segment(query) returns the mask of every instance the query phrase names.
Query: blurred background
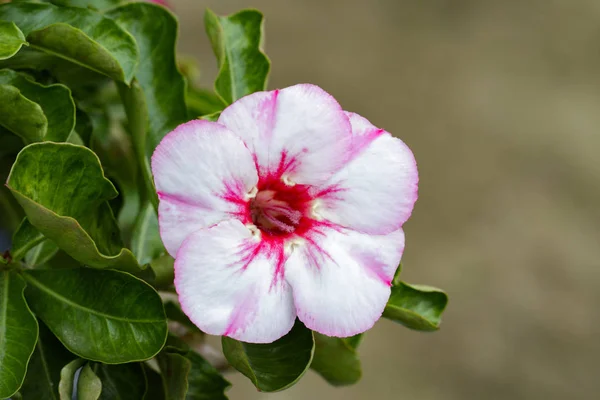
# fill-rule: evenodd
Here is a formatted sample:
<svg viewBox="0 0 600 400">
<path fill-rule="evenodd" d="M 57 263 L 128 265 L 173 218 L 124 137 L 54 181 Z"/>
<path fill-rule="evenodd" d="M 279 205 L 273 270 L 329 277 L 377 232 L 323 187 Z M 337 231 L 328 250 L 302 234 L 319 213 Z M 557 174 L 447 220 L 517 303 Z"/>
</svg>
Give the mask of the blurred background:
<svg viewBox="0 0 600 400">
<path fill-rule="evenodd" d="M 432 284 L 448 291 L 451 300 L 439 333 L 417 333 L 383 320 L 369 333 L 360 348 L 364 379 L 354 387 L 332 388 L 311 371 L 293 389 L 277 394 L 261 394 L 241 375 L 231 375 L 230 399 L 405 399 L 409 400 L 500 399 L 555 400 L 600 398 L 600 140 L 600 1 L 588 0 L 172 0 L 181 22 L 180 51 L 199 59 L 202 71 L 201 84 L 211 85 L 216 73 L 216 62 L 204 33 L 203 13 L 206 6 L 223 15 L 250 6 L 266 14 L 266 50 L 273 63 L 269 88 L 279 88 L 302 82 L 316 83 L 334 95 L 346 110 L 357 112 L 404 140 L 415 152 L 420 172 L 420 197 L 411 220 L 405 225 L 407 240 L 403 276 L 407 282 Z"/>
</svg>

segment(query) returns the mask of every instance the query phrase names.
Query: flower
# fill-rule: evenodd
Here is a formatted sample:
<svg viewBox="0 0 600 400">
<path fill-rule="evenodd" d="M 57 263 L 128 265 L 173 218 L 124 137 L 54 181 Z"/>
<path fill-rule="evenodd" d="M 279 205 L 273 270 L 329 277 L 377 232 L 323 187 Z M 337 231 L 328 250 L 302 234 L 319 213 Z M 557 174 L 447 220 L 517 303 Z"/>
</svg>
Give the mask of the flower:
<svg viewBox="0 0 600 400">
<path fill-rule="evenodd" d="M 159 218 L 160 234 L 168 252 L 175 257 L 175 285 L 183 311 L 203 332 L 255 343 L 272 342 L 289 332 L 297 316 L 308 328 L 329 336 L 347 337 L 368 330 L 380 318 L 390 294 L 391 281 L 404 249 L 403 223 L 409 218 L 417 197 L 418 174 L 413 154 L 403 142 L 356 114 L 344 112 L 334 98 L 316 85 L 302 84 L 279 90 L 254 93 L 238 100 L 223 111 L 217 122 L 194 120 L 179 126 L 162 140 L 152 156 L 152 169 L 159 198 Z"/>
</svg>

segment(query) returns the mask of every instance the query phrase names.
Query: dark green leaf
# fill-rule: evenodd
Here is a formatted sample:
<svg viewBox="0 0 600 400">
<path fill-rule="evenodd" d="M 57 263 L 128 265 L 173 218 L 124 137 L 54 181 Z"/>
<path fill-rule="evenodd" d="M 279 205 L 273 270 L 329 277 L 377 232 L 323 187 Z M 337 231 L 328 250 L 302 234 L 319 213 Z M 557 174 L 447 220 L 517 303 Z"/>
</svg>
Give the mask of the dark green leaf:
<svg viewBox="0 0 600 400">
<path fill-rule="evenodd" d="M 240 98 L 257 91 L 265 90 L 270 66 L 270 61 L 262 50 L 262 31 L 263 15 L 257 10 L 244 10 L 229 16 L 218 16 L 208 9 L 204 18 L 206 30 L 219 64 L 219 71 L 215 84 L 215 91 L 223 99 L 226 104 L 230 104 Z"/>
<path fill-rule="evenodd" d="M 194 325 L 185 314 L 178 305 L 171 301 L 168 301 L 164 303 L 165 312 L 169 320 L 175 321 L 179 323 L 189 329 L 193 331 L 200 332 L 199 328 Z"/>
<path fill-rule="evenodd" d="M 40 332 L 36 348 L 29 363 L 26 377 L 20 392 L 25 399 L 33 399 L 56 400 L 59 398 L 58 389 L 60 378 L 61 369 L 76 357 L 68 351 L 64 347 L 43 323 L 39 322 Z"/>
<path fill-rule="evenodd" d="M 131 245 L 132 251 L 140 264 L 148 264 L 153 260 L 166 253 L 159 234 L 158 219 L 156 212 L 152 205 L 148 203 L 141 211 L 134 226 Z"/>
<path fill-rule="evenodd" d="M 126 273 L 112 270 L 97 270 L 85 268 L 75 269 L 43 270 L 32 270 L 24 273 L 29 284 L 26 293 L 27 299 L 35 312 L 70 351 L 84 358 L 111 364 L 138 361 L 153 357 L 162 347 L 165 342 L 167 333 L 167 324 L 160 296 L 146 283 Z"/>
<path fill-rule="evenodd" d="M 182 354 L 175 352 L 164 351 L 157 357 L 162 374 L 166 391 L 169 395 L 169 400 L 226 400 L 227 398 L 224 393 L 231 384 L 222 377 L 220 373 L 198 354 L 192 351 Z"/>
<path fill-rule="evenodd" d="M 140 270 L 135 258 L 129 250 L 123 248 L 117 225 L 107 200 L 115 197 L 117 193 L 112 183 L 105 178 L 97 156 L 87 148 L 65 143 L 58 144 L 46 142 L 29 145 L 20 152 L 10 173 L 7 185 L 23 208 L 31 224 L 35 227 L 46 237 L 52 240 L 62 249 L 75 259 L 89 266 L 100 268 L 117 268 L 134 272 Z"/>
<path fill-rule="evenodd" d="M 166 398 L 165 391 L 163 384 L 163 377 L 157 372 L 151 368 L 147 365 L 143 365 L 143 369 L 145 374 L 145 379 L 147 383 L 147 389 L 145 394 L 141 400 L 172 400 Z"/>
<path fill-rule="evenodd" d="M 80 8 L 60 7 L 45 3 L 29 3 L 13 2 L 6 4 L 0 5 L 0 19 L 13 21 L 25 35 L 31 47 L 45 51 L 81 65 L 121 82 L 130 83 L 138 60 L 137 46 L 134 39 L 113 21 L 94 11 Z"/>
<path fill-rule="evenodd" d="M 255 386 L 261 391 L 270 392 L 286 389 L 296 383 L 304 374 L 311 363 L 315 346 L 312 332 L 297 320 L 295 325 L 287 335 L 270 344 L 254 344 L 241 342 L 228 337 L 222 337 L 223 352 L 229 363 L 235 368 L 250 379 Z"/>
<path fill-rule="evenodd" d="M 392 286 L 392 292 L 383 314 L 384 317 L 399 323 L 411 329 L 423 331 L 434 331 L 439 329 L 439 325 L 441 321 L 441 316 L 448 302 L 448 297 L 442 290 L 432 287 L 420 285 L 410 285 L 400 281 L 398 286 Z"/>
<path fill-rule="evenodd" d="M 31 312 L 23 296 L 23 292 L 26 285 L 24 280 L 13 271 L 0 271 L 0 393 L 0 398 L 8 398 L 18 391 L 24 380 L 29 360 L 34 350 L 38 335 L 38 322 Z"/>
<path fill-rule="evenodd" d="M 169 400 L 185 400 L 185 396 L 188 389 L 187 377 L 191 369 L 191 361 L 180 354 L 172 352 L 161 352 L 157 358 L 158 363 L 160 368 L 166 395 Z"/>
<path fill-rule="evenodd" d="M 25 37 L 16 25 L 12 22 L 4 21 L 0 21 L 0 60 L 6 59 L 11 57 L 19 51 L 22 46 L 27 44 Z"/>
<path fill-rule="evenodd" d="M 351 346 L 342 338 L 330 337 L 314 332 L 315 342 L 315 352 L 311 367 L 332 385 L 338 386 L 354 384 L 360 380 L 362 373 L 360 360 L 354 348 Z"/>
<path fill-rule="evenodd" d="M 106 400 L 119 400 L 142 399 L 146 390 L 146 382 L 142 364 L 138 363 L 126 363 L 128 364 L 113 365 L 99 364 L 94 369 L 97 375 L 102 382 L 102 392 L 99 399 Z"/>
<path fill-rule="evenodd" d="M 0 85 L 9 85 L 17 88 L 22 96 L 40 106 L 47 121 L 46 130 L 41 137 L 25 137 L 18 132 L 16 132 L 9 126 L 4 126 L 30 142 L 44 140 L 58 142 L 66 141 L 75 125 L 75 105 L 70 91 L 66 86 L 59 84 L 44 86 L 29 79 L 24 75 L 11 70 L 0 70 Z M 14 109 L 13 113 L 21 113 L 24 111 L 19 109 Z M 32 115 L 36 118 L 37 114 Z"/>
<path fill-rule="evenodd" d="M 214 113 L 201 116 L 200 119 L 205 120 L 211 121 L 213 122 L 217 121 L 221 113 L 222 112 L 216 112 Z"/>
<path fill-rule="evenodd" d="M 188 390 L 185 399 L 188 400 L 228 400 L 224 393 L 231 385 L 228 381 L 224 379 L 218 371 L 197 353 L 191 351 L 185 356 L 191 363 L 191 368 L 187 376 L 188 386 Z"/>
</svg>

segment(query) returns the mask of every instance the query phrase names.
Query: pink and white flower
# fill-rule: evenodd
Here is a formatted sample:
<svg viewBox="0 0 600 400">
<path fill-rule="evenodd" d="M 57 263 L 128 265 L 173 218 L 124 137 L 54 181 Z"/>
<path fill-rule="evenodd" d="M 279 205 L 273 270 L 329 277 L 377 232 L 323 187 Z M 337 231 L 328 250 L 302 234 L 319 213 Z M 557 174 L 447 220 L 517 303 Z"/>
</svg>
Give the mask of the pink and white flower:
<svg viewBox="0 0 600 400">
<path fill-rule="evenodd" d="M 163 139 L 152 157 L 152 169 L 159 198 L 160 234 L 168 252 L 175 257 L 175 284 L 184 313 L 204 332 L 254 343 L 272 342 L 289 332 L 297 316 L 308 328 L 329 336 L 347 337 L 368 330 L 380 318 L 390 294 L 390 285 L 404 249 L 403 223 L 409 218 L 417 197 L 418 174 L 413 154 L 403 142 L 356 114 L 344 112 L 334 98 L 317 86 L 302 84 L 283 89 L 251 94 L 239 100 L 224 110 L 217 122 L 196 120 L 180 125 Z"/>
</svg>

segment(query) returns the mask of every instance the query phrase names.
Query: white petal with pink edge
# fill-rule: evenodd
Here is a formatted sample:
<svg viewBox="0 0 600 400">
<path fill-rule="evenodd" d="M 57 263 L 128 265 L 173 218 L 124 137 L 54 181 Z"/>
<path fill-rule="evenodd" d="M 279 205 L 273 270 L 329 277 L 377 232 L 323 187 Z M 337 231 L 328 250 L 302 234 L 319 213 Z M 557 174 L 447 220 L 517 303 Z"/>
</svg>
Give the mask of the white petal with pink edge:
<svg viewBox="0 0 600 400">
<path fill-rule="evenodd" d="M 269 92 L 258 92 L 247 96 L 237 101 L 223 111 L 218 121 L 226 126 L 243 139 L 255 156 L 261 177 L 274 176 L 278 178 L 282 175 L 289 180 L 301 184 L 321 184 L 342 166 L 347 159 L 351 136 L 351 128 L 347 117 L 335 99 L 319 87 L 308 84 L 301 84 L 283 89 Z"/>
<path fill-rule="evenodd" d="M 194 233 L 186 240 L 178 251 L 175 263 L 175 285 L 183 310 L 194 324 L 207 334 L 228 336 L 241 341 L 255 343 L 270 343 L 283 336 L 291 330 L 296 318 L 291 289 L 283 277 L 283 248 L 269 247 L 268 243 L 254 236 L 251 231 L 238 220 L 229 220 L 207 229 L 203 229 Z"/>
<path fill-rule="evenodd" d="M 251 154 L 243 142 L 229 130 L 220 124 L 207 121 L 193 120 L 178 127 L 164 138 L 156 149 L 152 157 L 152 170 L 159 199 L 159 222 L 161 237 L 169 253 L 174 257 L 184 239 L 194 231 L 234 217 L 244 212 L 246 194 L 255 186 L 258 180 L 256 169 Z"/>
<path fill-rule="evenodd" d="M 285 265 L 286 280 L 292 287 L 296 309 L 299 319 L 310 329 L 329 336 L 344 337 L 350 336 L 369 330 L 380 317 L 390 296 L 390 285 L 404 249 L 404 232 L 400 229 L 388 235 L 369 235 L 339 228 L 318 228 L 319 234 L 309 234 L 304 243 L 295 246 Z"/>
<path fill-rule="evenodd" d="M 399 229 L 410 216 L 418 195 L 418 174 L 416 162 L 411 151 L 400 139 L 392 137 L 389 133 L 375 127 L 366 119 L 356 114 L 348 113 L 353 129 L 351 160 L 315 193 L 321 193 L 320 199 L 316 201 L 315 213 L 324 219 L 348 228 L 371 234 L 386 234 Z"/>
</svg>

